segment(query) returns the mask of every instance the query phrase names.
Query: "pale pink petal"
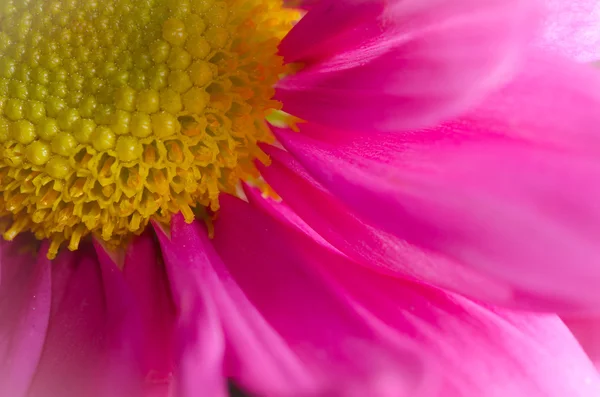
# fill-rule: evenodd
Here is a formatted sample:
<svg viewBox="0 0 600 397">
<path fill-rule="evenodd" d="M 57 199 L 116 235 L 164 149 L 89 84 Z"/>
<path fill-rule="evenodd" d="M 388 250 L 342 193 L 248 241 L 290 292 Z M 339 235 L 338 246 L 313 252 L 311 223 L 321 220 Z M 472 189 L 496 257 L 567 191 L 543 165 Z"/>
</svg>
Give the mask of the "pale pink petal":
<svg viewBox="0 0 600 397">
<path fill-rule="evenodd" d="M 175 323 L 175 309 L 172 300 L 165 268 L 162 259 L 158 244 L 151 231 L 148 231 L 142 235 L 133 239 L 129 245 L 127 250 L 123 272 L 126 280 L 137 301 L 138 312 L 141 316 L 143 332 L 141 341 L 143 346 L 142 353 L 142 369 L 144 374 L 146 391 L 145 397 L 162 397 L 167 395 L 171 384 L 171 376 L 173 368 L 172 347 L 172 336 Z"/>
<path fill-rule="evenodd" d="M 276 88 L 276 98 L 282 101 L 285 111 L 307 120 L 349 129 L 374 129 L 387 131 L 414 128 L 432 124 L 465 109 L 508 79 L 517 65 L 535 25 L 535 2 L 522 0 L 402 0 L 326 0 L 318 3 L 307 13 L 282 41 L 280 51 L 287 61 L 305 64 L 302 70 L 281 80 Z"/>
<path fill-rule="evenodd" d="M 578 340 L 590 358 L 595 364 L 598 370 L 600 370 L 600 316 L 573 316 L 562 318 L 565 323 Z"/>
<path fill-rule="evenodd" d="M 489 96 L 483 104 L 475 108 L 462 118 L 462 122 L 471 125 L 470 130 L 477 134 L 484 130 L 535 142 L 544 142 L 555 147 L 582 152 L 587 152 L 595 158 L 600 151 L 600 132 L 597 127 L 600 122 L 600 113 L 594 110 L 600 107 L 600 73 L 591 66 L 578 64 L 566 59 L 549 54 L 531 51 L 522 69 L 513 81 L 501 90 Z"/>
<path fill-rule="evenodd" d="M 314 242 L 305 234 L 286 227 L 260 211 L 253 210 L 244 202 L 224 196 L 221 215 L 215 225 L 215 247 L 233 278 L 264 317 L 300 355 L 307 346 L 307 341 L 325 341 L 319 350 L 323 359 L 340 359 L 349 353 L 354 356 L 353 365 L 365 364 L 374 370 L 378 358 L 368 354 L 361 354 L 355 350 L 363 336 L 352 341 L 348 336 L 355 335 L 357 325 L 361 322 L 372 330 L 371 347 L 384 346 L 396 337 L 409 337 L 419 344 L 420 351 L 434 358 L 435 367 L 426 367 L 441 377 L 440 390 L 433 395 L 452 397 L 535 397 L 595 397 L 600 391 L 600 380 L 593 366 L 561 321 L 555 316 L 522 315 L 505 311 L 493 311 L 462 298 L 410 282 L 381 275 L 357 265 Z M 363 389 L 356 394 L 334 393 L 329 395 L 380 395 Z M 336 375 L 335 366 L 329 365 L 326 376 Z M 382 388 L 389 380 L 384 372 L 379 384 Z M 340 353 L 339 344 L 346 345 Z"/>
<path fill-rule="evenodd" d="M 52 262 L 52 310 L 43 352 L 28 397 L 121 397 L 141 396 L 142 375 L 138 366 L 140 329 L 131 297 L 128 293 L 121 273 L 103 251 L 96 253 L 89 243 L 84 243 L 76 253 L 64 251 Z"/>
<path fill-rule="evenodd" d="M 175 395 L 179 397 L 195 397 L 201 395 L 220 397 L 227 397 L 227 389 L 222 367 L 225 353 L 225 342 L 217 308 L 203 279 L 203 263 L 204 255 L 197 243 L 185 240 L 185 235 L 180 239 L 179 235 L 166 236 L 159 226 L 155 225 L 165 263 L 166 270 L 169 278 L 172 297 L 176 308 L 176 322 L 173 336 L 174 352 L 174 385 Z"/>
<path fill-rule="evenodd" d="M 600 176 L 600 165 L 598 161 L 600 113 L 594 110 L 600 105 L 600 76 L 591 74 L 582 66 L 566 63 L 567 68 L 552 69 L 545 65 L 539 70 L 533 63 L 524 76 L 464 119 L 430 130 L 404 134 L 350 134 L 305 125 L 301 134 L 281 133 L 279 139 L 319 181 L 365 219 L 406 241 L 497 278 L 546 301 L 555 300 L 560 310 L 596 306 L 600 298 L 600 257 L 595 238 L 600 232 L 600 185 L 596 182 Z M 542 87 L 544 81 L 556 91 L 548 91 Z"/>
<path fill-rule="evenodd" d="M 46 335 L 50 310 L 51 293 L 50 262 L 43 253 L 37 255 L 34 250 L 36 249 L 32 236 L 18 238 L 15 242 L 0 241 L 0 266 L 2 283 L 0 289 L 0 394 L 12 397 L 21 397 L 26 395 L 40 359 Z"/>
<path fill-rule="evenodd" d="M 600 60 L 600 2 L 596 0 L 545 0 L 548 14 L 545 21 L 543 31 L 539 40 L 540 46 L 554 50 L 579 61 L 587 62 Z"/>
</svg>

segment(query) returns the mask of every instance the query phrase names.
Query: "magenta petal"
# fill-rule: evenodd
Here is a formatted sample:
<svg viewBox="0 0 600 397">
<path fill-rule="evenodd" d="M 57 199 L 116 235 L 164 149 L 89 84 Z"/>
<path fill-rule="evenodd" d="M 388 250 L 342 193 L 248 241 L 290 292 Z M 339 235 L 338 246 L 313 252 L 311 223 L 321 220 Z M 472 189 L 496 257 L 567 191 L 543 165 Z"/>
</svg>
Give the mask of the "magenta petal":
<svg viewBox="0 0 600 397">
<path fill-rule="evenodd" d="M 578 340 L 590 358 L 595 364 L 598 370 L 600 371 L 600 317 L 596 316 L 578 316 L 580 317 L 572 316 L 562 318 L 565 323 Z"/>
<path fill-rule="evenodd" d="M 318 2 L 281 42 L 280 50 L 288 62 L 300 62 L 306 65 L 302 70 L 281 80 L 276 88 L 276 96 L 284 105 L 284 110 L 306 120 L 347 129 L 374 129 L 388 131 L 404 130 L 432 124 L 470 106 L 510 77 L 533 30 L 534 2 L 519 0 L 392 1 L 376 0 L 354 1 L 330 0 Z"/>
<path fill-rule="evenodd" d="M 411 244 L 371 225 L 346 206 L 307 174 L 306 170 L 288 153 L 276 148 L 266 145 L 262 149 L 271 156 L 272 164 L 268 167 L 258 164 L 261 173 L 282 198 L 283 202 L 263 199 L 258 191 L 246 189 L 249 201 L 280 221 L 301 231 L 326 247 L 336 249 L 355 261 L 378 272 L 393 276 L 412 279 L 454 291 L 485 302 L 508 307 L 529 310 L 558 311 L 567 311 L 576 309 L 571 302 L 558 299 L 553 296 L 541 296 L 518 286 L 483 273 L 477 269 L 464 266 L 443 256 Z"/>
<path fill-rule="evenodd" d="M 28 397 L 46 397 L 50 396 L 73 397 L 130 397 L 141 396 L 142 375 L 139 370 L 138 356 L 139 352 L 137 341 L 141 331 L 136 320 L 136 313 L 121 273 L 104 252 L 99 252 L 100 259 L 88 242 L 75 253 L 64 251 L 52 262 L 52 303 L 50 320 L 44 348 Z"/>
<path fill-rule="evenodd" d="M 596 0 L 545 0 L 548 9 L 548 13 L 539 43 L 543 47 L 551 49 L 577 60 L 585 62 L 596 61 L 600 59 L 600 3 Z"/>
<path fill-rule="evenodd" d="M 313 228 L 304 217 L 299 216 L 288 204 L 288 202 L 269 198 L 265 199 L 262 195 L 262 191 L 255 187 L 244 185 L 244 192 L 249 203 L 265 212 L 282 223 L 291 227 L 309 236 L 311 239 L 329 249 L 336 251 L 335 247 L 318 233 Z M 306 202 L 322 202 L 310 200 L 314 196 L 302 189 L 302 194 L 297 199 L 306 199 Z M 335 209 L 333 213 L 327 213 L 332 219 L 323 219 L 324 223 L 337 220 Z M 368 238 L 364 240 L 365 246 L 371 247 L 371 242 Z M 331 209 L 326 201 L 322 203 L 326 209 Z M 376 267 L 381 264 L 374 261 Z M 293 178 L 289 181 L 293 183 L 295 178 Z M 258 166 L 263 169 L 263 164 Z M 306 214 L 310 217 L 312 214 Z M 275 187 L 272 183 L 270 186 Z M 339 209 L 344 211 L 344 208 Z M 307 193 L 305 197 L 304 193 Z"/>
<path fill-rule="evenodd" d="M 428 361 L 415 351 L 416 347 L 407 337 L 384 330 L 381 324 L 364 317 L 359 309 L 334 286 L 314 273 L 313 263 L 305 262 L 310 259 L 301 255 L 288 243 L 284 228 L 242 201 L 227 196 L 222 198 L 222 210 L 215 226 L 214 246 L 234 280 L 273 330 L 280 335 L 303 366 L 304 371 L 295 375 L 295 380 L 303 380 L 298 385 L 315 389 L 318 394 L 289 383 L 282 394 L 273 389 L 265 395 L 293 396 L 297 395 L 416 396 L 426 395 L 435 384 L 431 379 L 432 373 L 423 371 L 428 368 Z M 247 357 L 242 364 L 252 365 L 252 357 Z M 242 348 L 236 353 L 245 354 Z M 311 382 L 306 385 L 306 375 Z"/>
<path fill-rule="evenodd" d="M 378 274 L 355 264 L 314 242 L 304 234 L 285 227 L 239 200 L 224 196 L 221 215 L 215 226 L 215 247 L 234 279 L 263 316 L 308 363 L 313 363 L 306 355 L 306 347 L 318 340 L 322 359 L 332 359 L 325 374 L 333 378 L 346 353 L 356 358 L 345 365 L 359 366 L 367 362 L 372 372 L 384 371 L 378 385 L 383 387 L 389 380 L 385 372 L 394 362 L 380 368 L 375 367 L 390 349 L 366 350 L 362 355 L 355 352 L 361 340 L 370 341 L 372 348 L 387 345 L 397 337 L 409 337 L 418 344 L 421 353 L 435 358 L 431 367 L 425 367 L 441 377 L 440 389 L 433 395 L 448 397 L 482 396 L 503 397 L 593 397 L 600 391 L 600 378 L 572 336 L 556 316 L 521 315 L 502 311 L 493 311 L 469 301 L 428 287 Z M 356 393 L 333 392 L 329 395 L 385 395 L 381 389 L 362 389 L 357 385 Z M 368 328 L 373 334 L 362 333 Z"/>
<path fill-rule="evenodd" d="M 178 263 L 177 267 L 170 268 L 172 272 L 183 273 L 187 264 L 196 270 L 192 275 L 205 293 L 209 293 L 217 308 L 227 343 L 227 353 L 224 365 L 225 375 L 234 379 L 236 383 L 262 395 L 292 395 L 304 391 L 314 391 L 314 386 L 298 359 L 282 339 L 273 331 L 247 299 L 231 277 L 216 253 L 204 230 L 196 223 L 187 226 L 181 217 L 175 217 L 172 221 L 170 240 L 160 233 L 163 250 L 168 254 L 167 259 Z"/>
<path fill-rule="evenodd" d="M 356 213 L 399 238 L 542 296 L 584 306 L 595 306 L 600 299 L 600 258 L 594 236 L 600 233 L 600 208 L 596 205 L 600 192 L 597 181 L 600 176 L 600 164 L 587 157 L 567 154 L 522 142 L 483 135 L 477 138 L 462 135 L 460 129 L 441 129 L 421 132 L 406 138 L 407 142 L 396 139 L 399 158 L 394 165 L 369 161 L 304 136 L 279 133 L 279 137 L 310 171 Z"/>
<path fill-rule="evenodd" d="M 43 252 L 36 256 L 26 247 L 32 248 L 32 241 L 27 241 L 27 238 L 20 238 L 13 242 L 0 241 L 0 266 L 2 283 L 0 289 L 0 390 L 2 395 L 14 397 L 25 396 L 36 371 L 45 341 L 50 311 L 51 292 L 50 263 Z"/>
<path fill-rule="evenodd" d="M 296 325 L 295 335 L 305 330 L 310 333 L 300 340 L 287 333 L 279 334 L 280 328 L 273 328 L 247 299 L 227 270 L 199 224 L 186 225 L 180 216 L 173 219 L 170 241 L 164 234 L 158 233 L 171 277 L 197 280 L 195 291 L 209 295 L 219 314 L 227 344 L 226 374 L 245 388 L 260 395 L 288 396 L 307 395 L 329 395 L 329 390 L 335 395 L 366 395 L 362 390 L 374 396 L 422 396 L 412 392 L 411 384 L 420 384 L 417 370 L 421 370 L 420 361 L 398 341 L 394 346 L 398 350 L 392 353 L 377 345 L 364 344 L 364 325 L 360 322 L 354 325 L 355 330 L 340 330 L 338 322 L 356 322 L 349 313 L 337 310 L 327 311 L 328 316 L 323 319 L 320 315 L 305 327 L 298 323 L 295 308 L 291 306 L 280 312 L 289 322 L 285 328 Z M 322 343 L 315 344 L 314 327 L 324 327 L 330 331 L 317 336 Z M 372 372 L 379 377 L 366 381 L 356 367 L 362 367 L 362 371 Z M 404 378 L 405 373 L 397 372 L 398 366 L 410 365 L 410 378 Z M 364 368 L 365 362 L 355 362 L 358 353 L 374 367 Z M 327 355 L 333 353 L 346 356 L 343 363 Z M 205 381 L 207 375 L 199 368 L 194 375 Z M 243 245 L 235 244 L 241 254 L 248 249 Z M 323 337 L 335 342 L 334 346 L 323 342 Z M 396 375 L 394 379 L 381 378 L 392 373 Z M 411 388 L 411 394 L 404 394 L 405 388 Z M 194 272 L 186 272 L 185 267 L 192 267 Z M 398 362 L 388 360 L 392 357 L 402 360 Z M 389 369 L 380 368 L 385 363 Z M 377 350 L 378 356 L 371 356 Z"/>
<path fill-rule="evenodd" d="M 451 128 L 461 128 L 460 123 L 465 124 L 463 128 L 470 134 L 496 133 L 565 149 L 588 153 L 595 158 L 600 151 L 600 132 L 597 127 L 600 122 L 600 114 L 594 110 L 600 107 L 600 72 L 589 65 L 583 65 L 549 54 L 532 51 L 516 78 L 500 91 L 489 96 L 484 103 L 471 111 L 455 124 L 450 124 Z"/>
<path fill-rule="evenodd" d="M 185 240 L 186 235 L 180 236 L 176 227 L 171 231 L 171 239 L 156 225 L 155 227 L 161 246 L 177 316 L 173 337 L 174 351 L 174 384 L 175 395 L 183 397 L 195 397 L 201 395 L 224 397 L 228 394 L 222 368 L 223 364 L 225 344 L 217 308 L 202 279 L 202 267 L 207 258 L 196 241 Z M 177 222 L 177 216 L 171 222 Z"/>
<path fill-rule="evenodd" d="M 151 230 L 133 239 L 128 247 L 123 272 L 129 287 L 135 297 L 144 332 L 141 336 L 142 350 L 142 369 L 144 374 L 146 391 L 145 397 L 155 396 L 160 397 L 167 395 L 171 384 L 171 374 L 173 369 L 172 348 L 172 337 L 175 320 L 175 309 L 171 297 L 165 268 L 162 262 L 159 247 Z"/>
<path fill-rule="evenodd" d="M 343 253 L 360 263 L 383 273 L 410 278 L 457 290 L 463 293 L 474 295 L 486 300 L 504 302 L 513 297 L 510 290 L 505 286 L 499 285 L 447 259 L 422 250 L 367 224 L 318 183 L 312 179 L 290 154 L 271 146 L 263 146 L 264 151 L 272 158 L 272 164 L 268 167 L 259 165 L 261 173 L 272 187 L 283 197 L 284 203 L 279 204 L 271 201 L 257 199 L 258 204 L 267 209 L 272 215 L 279 217 L 283 210 L 281 206 L 290 205 L 300 218 Z"/>
<path fill-rule="evenodd" d="M 570 317 L 563 317 L 563 320 L 578 340 L 583 348 L 599 370 L 600 370 L 600 318 L 597 316 L 590 316 L 586 317 L 582 316 L 577 317 L 572 316 Z"/>
<path fill-rule="evenodd" d="M 98 389 L 102 396 L 134 396 L 141 393 L 140 383 L 143 379 L 141 370 L 140 359 L 142 347 L 140 341 L 144 332 L 143 325 L 140 319 L 140 313 L 139 306 L 127 284 L 123 273 L 104 249 L 94 240 L 95 253 L 99 264 L 104 290 L 104 296 L 106 332 L 104 350 L 107 368 L 103 374 L 102 384 Z"/>
<path fill-rule="evenodd" d="M 515 292 L 510 286 L 454 262 L 449 259 L 421 249 L 367 224 L 309 176 L 290 154 L 270 146 L 264 146 L 265 152 L 271 156 L 272 164 L 267 167 L 258 165 L 262 175 L 283 199 L 285 203 L 276 203 L 271 200 L 256 199 L 258 205 L 266 209 L 273 216 L 287 218 L 291 215 L 282 215 L 286 205 L 291 206 L 300 218 L 335 247 L 354 260 L 379 272 L 423 281 L 490 302 L 511 306 L 523 307 L 530 305 L 525 297 Z M 249 198 L 253 197 L 249 191 Z"/>
<path fill-rule="evenodd" d="M 596 110 L 600 105 L 600 77 L 581 65 L 563 63 L 557 60 L 554 70 L 549 64 L 530 64 L 530 68 L 503 91 L 493 96 L 479 109 L 462 119 L 430 130 L 407 134 L 351 134 L 305 125 L 301 134 L 278 132 L 279 139 L 325 187 L 334 193 L 360 216 L 403 240 L 482 272 L 546 300 L 558 302 L 556 309 L 595 307 L 600 299 L 600 255 L 595 241 L 600 232 L 600 210 L 598 206 L 600 167 L 598 162 L 600 114 Z M 543 81 L 554 90 L 543 88 Z"/>
</svg>

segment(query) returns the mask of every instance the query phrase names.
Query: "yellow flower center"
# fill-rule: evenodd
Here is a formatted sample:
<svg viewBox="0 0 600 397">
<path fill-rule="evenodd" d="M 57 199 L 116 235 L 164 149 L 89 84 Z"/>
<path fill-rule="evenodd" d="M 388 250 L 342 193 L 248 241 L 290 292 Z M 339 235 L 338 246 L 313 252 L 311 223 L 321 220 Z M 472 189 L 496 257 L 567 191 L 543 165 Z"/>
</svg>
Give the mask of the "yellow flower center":
<svg viewBox="0 0 600 397">
<path fill-rule="evenodd" d="M 252 160 L 268 161 L 256 144 L 272 140 L 264 118 L 280 105 L 271 99 L 277 78 L 286 71 L 276 47 L 298 17 L 297 12 L 282 8 L 280 0 L 1 0 L 0 13 L 0 217 L 8 221 L 2 237 L 11 240 L 22 231 L 32 231 L 38 239 L 51 239 L 50 257 L 54 257 L 63 241 L 74 251 L 82 237 L 91 233 L 114 245 L 125 241 L 130 235 L 141 232 L 151 219 L 167 223 L 173 214 L 181 212 L 189 223 L 194 219 L 194 208 L 217 210 L 219 192 L 234 193 L 240 179 L 252 179 L 258 176 Z"/>
</svg>

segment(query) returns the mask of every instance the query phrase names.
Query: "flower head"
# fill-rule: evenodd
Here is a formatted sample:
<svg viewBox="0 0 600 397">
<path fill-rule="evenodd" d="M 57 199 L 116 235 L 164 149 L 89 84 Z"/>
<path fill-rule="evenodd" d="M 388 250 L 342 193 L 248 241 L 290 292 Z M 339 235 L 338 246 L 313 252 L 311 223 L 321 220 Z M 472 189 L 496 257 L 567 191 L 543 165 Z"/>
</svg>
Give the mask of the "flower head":
<svg viewBox="0 0 600 397">
<path fill-rule="evenodd" d="M 590 48 L 564 48 L 571 40 L 549 40 L 554 32 L 569 31 L 559 11 L 537 24 L 538 3 L 525 0 L 333 0 L 284 2 L 276 0 L 106 0 L 6 0 L 0 7 L 0 214 L 5 225 L 0 253 L 0 391 L 12 397 L 225 396 L 228 379 L 253 394 L 273 396 L 307 396 L 592 397 L 600 392 L 600 376 L 555 312 L 568 315 L 597 308 L 599 272 L 585 263 L 598 264 L 595 237 L 599 229 L 597 176 L 600 77 L 597 72 L 555 53 L 590 60 Z M 525 312 L 533 307 L 551 314 Z M 582 1 L 575 10 L 590 10 Z"/>
<path fill-rule="evenodd" d="M 130 1 L 90 2 L 9 2 L 2 14 L 0 33 L 0 135 L 3 147 L 0 189 L 3 199 L 0 215 L 13 220 L 2 236 L 10 241 L 21 231 L 32 231 L 38 239 L 51 239 L 50 257 L 54 258 L 63 240 L 75 251 L 82 237 L 92 233 L 111 243 L 127 242 L 130 235 L 142 233 L 151 218 L 167 224 L 173 214 L 181 212 L 189 223 L 194 219 L 194 210 L 203 207 L 218 210 L 218 193 L 234 193 L 239 180 L 258 176 L 252 160 L 259 158 L 268 161 L 256 144 L 273 140 L 264 120 L 266 115 L 281 105 L 272 99 L 275 82 L 286 71 L 282 58 L 276 54 L 279 41 L 291 27 L 299 13 L 281 7 L 278 1 L 154 1 L 137 4 Z"/>
</svg>

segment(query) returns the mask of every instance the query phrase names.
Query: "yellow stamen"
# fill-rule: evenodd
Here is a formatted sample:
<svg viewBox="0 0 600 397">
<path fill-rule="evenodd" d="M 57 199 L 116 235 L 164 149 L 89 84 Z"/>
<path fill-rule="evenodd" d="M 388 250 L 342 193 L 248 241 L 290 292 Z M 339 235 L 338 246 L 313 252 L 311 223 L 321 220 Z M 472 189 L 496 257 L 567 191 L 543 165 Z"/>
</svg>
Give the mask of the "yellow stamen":
<svg viewBox="0 0 600 397">
<path fill-rule="evenodd" d="M 289 72 L 276 54 L 278 43 L 299 16 L 298 12 L 282 8 L 281 0 L 65 0 L 2 0 L 0 9 L 0 218 L 13 219 L 2 235 L 10 241 L 22 231 L 32 231 L 38 239 L 51 239 L 49 256 L 54 257 L 62 244 L 76 250 L 81 239 L 92 233 L 113 247 L 142 232 L 151 219 L 166 224 L 177 211 L 190 223 L 200 210 L 217 211 L 220 192 L 234 193 L 240 179 L 255 180 L 258 176 L 253 160 L 269 161 L 257 143 L 273 141 L 264 117 L 281 106 L 271 98 L 277 77 Z"/>
</svg>

